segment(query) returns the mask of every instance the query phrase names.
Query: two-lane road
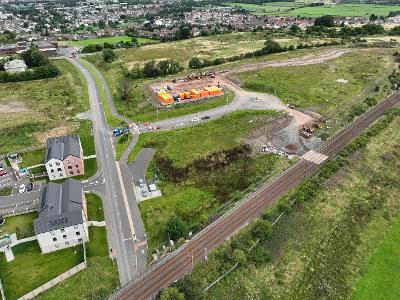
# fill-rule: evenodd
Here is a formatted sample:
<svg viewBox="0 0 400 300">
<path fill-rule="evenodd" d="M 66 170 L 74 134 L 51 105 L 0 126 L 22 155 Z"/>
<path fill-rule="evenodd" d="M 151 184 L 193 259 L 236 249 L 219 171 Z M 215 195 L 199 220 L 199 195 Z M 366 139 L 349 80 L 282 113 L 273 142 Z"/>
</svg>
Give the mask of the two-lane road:
<svg viewBox="0 0 400 300">
<path fill-rule="evenodd" d="M 119 163 L 115 159 L 115 151 L 109 127 L 107 123 L 99 90 L 95 79 L 91 72 L 76 59 L 70 59 L 75 66 L 80 70 L 87 80 L 91 110 L 92 112 L 93 130 L 96 148 L 96 152 L 99 168 L 103 169 L 104 187 L 103 202 L 109 243 L 111 248 L 110 254 L 116 258 L 122 286 L 133 280 L 144 271 L 142 264 L 137 268 L 138 262 L 146 261 L 146 252 L 141 248 L 139 249 L 137 245 L 145 242 L 144 232 L 136 232 L 131 207 L 130 188 L 124 180 Z"/>
</svg>

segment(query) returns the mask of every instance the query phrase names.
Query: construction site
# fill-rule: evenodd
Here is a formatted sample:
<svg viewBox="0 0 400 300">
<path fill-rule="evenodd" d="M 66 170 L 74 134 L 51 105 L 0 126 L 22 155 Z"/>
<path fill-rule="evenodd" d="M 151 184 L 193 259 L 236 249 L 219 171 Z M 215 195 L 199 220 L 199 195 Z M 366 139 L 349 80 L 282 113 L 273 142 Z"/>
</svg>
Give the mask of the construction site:
<svg viewBox="0 0 400 300">
<path fill-rule="evenodd" d="M 204 72 L 196 74 L 194 73 L 183 77 L 175 78 L 169 81 L 165 81 L 150 85 L 150 89 L 155 99 L 157 99 L 160 104 L 164 106 L 180 102 L 188 102 L 218 96 L 224 94 L 224 91 L 216 77 L 214 72 Z"/>
</svg>

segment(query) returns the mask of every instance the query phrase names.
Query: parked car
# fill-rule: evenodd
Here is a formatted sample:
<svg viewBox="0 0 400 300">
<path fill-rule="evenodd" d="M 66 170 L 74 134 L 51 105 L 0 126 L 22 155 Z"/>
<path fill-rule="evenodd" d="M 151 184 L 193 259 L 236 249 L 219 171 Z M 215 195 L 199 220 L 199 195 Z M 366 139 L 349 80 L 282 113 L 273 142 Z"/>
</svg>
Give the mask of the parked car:
<svg viewBox="0 0 400 300">
<path fill-rule="evenodd" d="M 1 216 L 0 217 L 0 226 L 5 224 L 5 218 Z"/>
<path fill-rule="evenodd" d="M 143 179 L 139 179 L 138 182 L 139 187 L 143 188 L 145 185 L 145 181 Z"/>
<path fill-rule="evenodd" d="M 199 120 L 199 118 L 197 117 L 193 117 L 195 118 L 192 118 L 191 122 L 194 123 L 198 122 Z"/>
<path fill-rule="evenodd" d="M 0 177 L 1 177 L 7 174 L 7 171 L 6 170 L 2 170 L 1 172 L 0 170 Z"/>
<path fill-rule="evenodd" d="M 148 197 L 149 195 L 148 191 L 146 190 L 142 190 L 142 196 L 144 197 Z"/>
<path fill-rule="evenodd" d="M 210 117 L 208 116 L 203 116 L 201 119 L 203 120 L 210 119 Z"/>
<path fill-rule="evenodd" d="M 158 124 L 157 126 L 154 126 L 153 129 L 156 130 L 160 129 L 161 128 Z"/>
<path fill-rule="evenodd" d="M 34 186 L 33 185 L 32 181 L 31 183 L 27 184 L 26 187 L 26 191 L 32 191 Z"/>
<path fill-rule="evenodd" d="M 19 188 L 19 193 L 22 194 L 26 192 L 26 185 L 25 184 L 21 184 Z"/>
</svg>

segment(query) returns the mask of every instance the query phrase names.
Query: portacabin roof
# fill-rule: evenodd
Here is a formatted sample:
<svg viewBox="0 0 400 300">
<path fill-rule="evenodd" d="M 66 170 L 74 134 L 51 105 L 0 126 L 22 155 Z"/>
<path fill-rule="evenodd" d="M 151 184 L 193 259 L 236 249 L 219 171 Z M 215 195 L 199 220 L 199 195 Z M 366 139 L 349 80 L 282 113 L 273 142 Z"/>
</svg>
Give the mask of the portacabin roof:
<svg viewBox="0 0 400 300">
<path fill-rule="evenodd" d="M 80 140 L 79 135 L 75 134 L 71 134 L 63 136 L 52 138 L 48 138 L 46 142 L 47 146 L 46 158 L 45 162 L 49 161 L 52 157 L 60 160 L 64 160 L 67 156 L 72 155 L 80 158 L 81 151 Z"/>
<path fill-rule="evenodd" d="M 82 185 L 80 181 L 73 179 L 68 179 L 62 184 L 48 183 L 46 187 L 44 187 L 40 195 L 40 203 L 38 211 L 39 215 L 37 219 L 34 222 L 34 231 L 35 235 L 83 223 L 82 208 L 83 199 L 82 192 Z"/>
</svg>

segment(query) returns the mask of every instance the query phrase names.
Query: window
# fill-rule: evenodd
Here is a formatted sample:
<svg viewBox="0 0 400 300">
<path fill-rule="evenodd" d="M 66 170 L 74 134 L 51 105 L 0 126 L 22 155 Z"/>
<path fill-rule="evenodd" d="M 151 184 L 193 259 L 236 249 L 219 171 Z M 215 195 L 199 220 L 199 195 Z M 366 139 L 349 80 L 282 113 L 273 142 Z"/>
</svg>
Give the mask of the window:
<svg viewBox="0 0 400 300">
<path fill-rule="evenodd" d="M 57 241 L 57 238 L 54 237 L 53 240 L 53 242 Z"/>
<path fill-rule="evenodd" d="M 54 235 L 55 235 L 55 232 L 54 231 L 50 231 L 51 234 Z"/>
<path fill-rule="evenodd" d="M 67 235 L 63 235 L 63 238 L 66 239 L 67 239 Z"/>
<path fill-rule="evenodd" d="M 56 162 L 56 164 L 55 162 L 56 166 L 60 166 L 60 162 Z"/>
<path fill-rule="evenodd" d="M 57 168 L 57 171 L 62 172 L 62 169 L 61 168 Z"/>
<path fill-rule="evenodd" d="M 70 160 L 67 160 L 67 164 L 70 165 L 71 164 Z"/>
<path fill-rule="evenodd" d="M 52 164 L 50 162 L 49 167 L 52 167 Z"/>
<path fill-rule="evenodd" d="M 56 243 L 55 248 L 59 248 L 59 244 L 57 244 Z"/>
<path fill-rule="evenodd" d="M 72 171 L 68 173 L 71 175 L 74 175 L 74 172 Z"/>
<path fill-rule="evenodd" d="M 74 229 L 78 229 L 78 225 L 74 225 Z"/>
<path fill-rule="evenodd" d="M 63 177 L 64 176 L 61 172 L 59 175 L 59 177 Z"/>
<path fill-rule="evenodd" d="M 51 173 L 54 173 L 54 169 L 51 169 Z"/>
<path fill-rule="evenodd" d="M 80 170 L 78 168 L 77 173 L 78 174 L 80 174 Z"/>
<path fill-rule="evenodd" d="M 78 230 L 76 233 L 77 236 L 80 236 L 80 232 Z"/>
<path fill-rule="evenodd" d="M 79 237 L 78 242 L 82 242 L 82 239 L 80 238 Z"/>
<path fill-rule="evenodd" d="M 65 229 L 63 228 L 61 228 L 61 232 L 65 232 Z"/>
<path fill-rule="evenodd" d="M 69 242 L 65 242 L 65 246 L 68 246 L 69 244 Z"/>
</svg>

